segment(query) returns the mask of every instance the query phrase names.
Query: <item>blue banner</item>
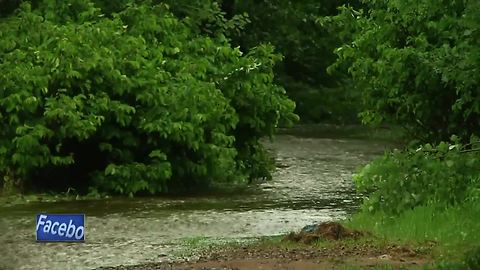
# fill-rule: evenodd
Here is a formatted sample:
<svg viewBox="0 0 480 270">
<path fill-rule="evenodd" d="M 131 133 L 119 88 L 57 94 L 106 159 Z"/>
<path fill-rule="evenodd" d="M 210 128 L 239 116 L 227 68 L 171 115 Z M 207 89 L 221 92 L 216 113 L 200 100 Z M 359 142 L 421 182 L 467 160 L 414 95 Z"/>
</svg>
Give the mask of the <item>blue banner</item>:
<svg viewBox="0 0 480 270">
<path fill-rule="evenodd" d="M 42 242 L 83 242 L 85 239 L 85 214 L 38 214 L 36 220 L 36 240 Z"/>
</svg>

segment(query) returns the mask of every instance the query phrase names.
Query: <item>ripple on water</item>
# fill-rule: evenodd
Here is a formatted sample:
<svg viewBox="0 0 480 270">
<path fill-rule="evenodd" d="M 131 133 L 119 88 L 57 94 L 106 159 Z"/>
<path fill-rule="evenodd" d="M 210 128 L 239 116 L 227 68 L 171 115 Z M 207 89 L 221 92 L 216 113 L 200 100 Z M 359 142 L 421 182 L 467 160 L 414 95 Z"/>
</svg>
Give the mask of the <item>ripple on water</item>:
<svg viewBox="0 0 480 270">
<path fill-rule="evenodd" d="M 1 254 L 0 269 L 92 269 L 104 266 L 126 265 L 153 262 L 172 259 L 172 255 L 181 248 L 182 239 L 196 237 L 211 237 L 238 238 L 275 235 L 295 230 L 314 222 L 343 218 L 356 207 L 359 198 L 355 194 L 351 180 L 351 176 L 356 167 L 365 163 L 375 156 L 383 152 L 384 146 L 374 142 L 357 140 L 320 138 L 301 138 L 289 135 L 281 135 L 272 143 L 267 143 L 267 147 L 274 150 L 277 162 L 282 165 L 274 174 L 274 180 L 261 185 L 254 192 L 224 196 L 220 195 L 175 199 L 158 198 L 60 203 L 42 203 L 3 208 L 0 223 L 0 248 Z M 35 215 L 40 212 L 78 212 L 87 214 L 86 227 L 86 242 L 82 244 L 54 243 L 34 243 Z"/>
</svg>

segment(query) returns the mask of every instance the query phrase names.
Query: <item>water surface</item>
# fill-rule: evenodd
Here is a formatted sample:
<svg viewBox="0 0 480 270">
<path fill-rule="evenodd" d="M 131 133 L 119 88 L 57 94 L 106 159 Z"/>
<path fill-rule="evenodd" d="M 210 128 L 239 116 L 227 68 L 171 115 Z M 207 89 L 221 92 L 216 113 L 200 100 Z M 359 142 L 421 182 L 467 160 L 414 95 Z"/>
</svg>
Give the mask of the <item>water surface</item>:
<svg viewBox="0 0 480 270">
<path fill-rule="evenodd" d="M 258 184 L 240 192 L 179 198 L 153 198 L 115 199 L 96 201 L 79 201 L 55 203 L 36 203 L 0 208 L 0 269 L 95 269 L 99 267 L 155 262 L 172 259 L 172 254 L 182 248 L 183 240 L 195 237 L 210 237 L 232 239 L 276 235 L 298 229 L 309 223 L 344 218 L 356 209 L 359 201 L 352 184 L 351 176 L 357 167 L 366 163 L 384 151 L 388 143 L 367 139 L 361 139 L 344 136 L 329 138 L 328 134 L 314 137 L 309 133 L 279 135 L 274 142 L 267 142 L 267 147 L 275 153 L 279 165 L 272 181 Z M 67 213 L 83 213 L 87 214 L 86 227 L 86 242 L 82 244 L 66 243 L 35 243 L 35 217 L 38 212 Z"/>
</svg>

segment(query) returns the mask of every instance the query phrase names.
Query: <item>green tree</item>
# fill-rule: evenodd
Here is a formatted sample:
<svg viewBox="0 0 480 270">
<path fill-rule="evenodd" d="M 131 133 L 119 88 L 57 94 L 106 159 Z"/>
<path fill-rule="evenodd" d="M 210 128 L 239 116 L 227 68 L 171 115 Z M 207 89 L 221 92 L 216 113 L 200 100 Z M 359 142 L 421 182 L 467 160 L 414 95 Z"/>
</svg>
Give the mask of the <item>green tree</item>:
<svg viewBox="0 0 480 270">
<path fill-rule="evenodd" d="M 123 194 L 154 193 L 193 189 L 218 181 L 241 181 L 270 175 L 269 159 L 259 141 L 261 137 L 272 136 L 278 125 L 289 124 L 298 118 L 293 113 L 294 103 L 286 97 L 284 89 L 273 83 L 273 66 L 281 59 L 270 46 L 258 46 L 246 53 L 232 47 L 220 28 L 208 34 L 194 28 L 190 17 L 178 19 L 166 4 L 130 3 L 120 11 L 105 15 L 97 3 L 86 0 L 59 1 L 44 0 L 34 9 L 27 3 L 22 4 L 18 14 L 0 20 L 0 153 L 0 175 L 37 187 L 93 187 L 104 191 Z"/>
<path fill-rule="evenodd" d="M 480 65 L 480 5 L 478 1 L 459 0 L 455 1 L 407 0 L 389 0 L 387 1 L 362 1 L 366 8 L 359 10 L 344 8 L 342 14 L 335 19 L 339 22 L 346 23 L 344 30 L 352 35 L 351 41 L 337 49 L 338 59 L 337 66 L 347 66 L 355 82 L 362 91 L 365 110 L 361 113 L 364 123 L 390 122 L 404 126 L 412 136 L 426 142 L 446 140 L 454 133 L 467 141 L 471 134 L 478 134 L 480 125 L 480 79 L 478 72 Z"/>
<path fill-rule="evenodd" d="M 243 48 L 247 49 L 255 46 L 258 41 L 270 43 L 285 56 L 285 60 L 277 66 L 276 70 L 278 82 L 286 88 L 288 95 L 297 102 L 297 112 L 301 117 L 303 121 L 327 121 L 348 122 L 356 120 L 358 111 L 359 97 L 354 88 L 349 84 L 343 71 L 327 72 L 327 67 L 334 63 L 336 59 L 334 49 L 341 45 L 341 39 L 334 24 L 318 24 L 318 17 L 337 15 L 338 7 L 348 1 L 322 1 L 309 0 L 305 1 L 235 1 L 234 14 L 248 13 L 250 22 L 235 40 Z"/>
</svg>

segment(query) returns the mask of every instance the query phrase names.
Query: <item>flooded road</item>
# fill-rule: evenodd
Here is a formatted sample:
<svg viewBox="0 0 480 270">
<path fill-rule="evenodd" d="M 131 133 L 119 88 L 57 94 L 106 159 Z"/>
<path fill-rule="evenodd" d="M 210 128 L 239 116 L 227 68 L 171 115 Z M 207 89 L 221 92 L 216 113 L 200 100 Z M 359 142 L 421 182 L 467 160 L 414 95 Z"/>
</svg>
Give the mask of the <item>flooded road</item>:
<svg viewBox="0 0 480 270">
<path fill-rule="evenodd" d="M 283 134 L 278 136 L 273 143 L 267 143 L 267 147 L 274 152 L 279 165 L 272 181 L 256 185 L 242 191 L 183 198 L 158 198 L 114 199 L 98 201 L 79 201 L 55 203 L 38 203 L 0 208 L 0 269 L 95 269 L 99 267 L 148 263 L 172 259 L 188 238 L 209 237 L 228 239 L 245 239 L 250 237 L 271 236 L 298 229 L 309 223 L 344 218 L 356 209 L 358 202 L 350 177 L 357 167 L 366 163 L 386 149 L 387 143 L 364 139 L 316 137 Z M 63 213 L 86 213 L 86 242 L 81 244 L 67 243 L 35 243 L 35 216 L 40 212 Z"/>
</svg>

